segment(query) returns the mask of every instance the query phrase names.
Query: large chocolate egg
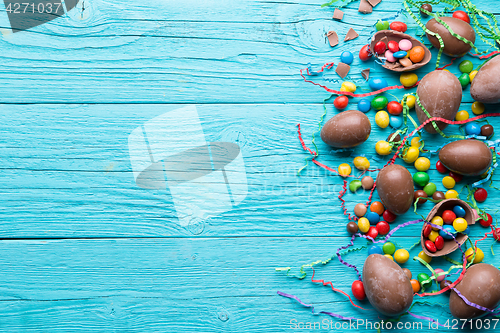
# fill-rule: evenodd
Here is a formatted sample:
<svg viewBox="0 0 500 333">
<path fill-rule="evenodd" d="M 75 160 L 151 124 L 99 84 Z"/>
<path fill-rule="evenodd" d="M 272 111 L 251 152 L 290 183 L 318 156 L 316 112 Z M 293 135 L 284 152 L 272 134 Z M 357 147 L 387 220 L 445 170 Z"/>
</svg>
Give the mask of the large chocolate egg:
<svg viewBox="0 0 500 333">
<path fill-rule="evenodd" d="M 443 53 L 444 53 L 452 57 L 461 57 L 471 50 L 471 46 L 465 42 L 460 40 L 453 36 L 451 34 L 446 27 L 433 18 L 426 23 L 426 28 L 432 32 L 436 33 L 441 37 L 444 44 Z M 462 20 L 451 17 L 440 17 L 438 18 L 448 25 L 454 33 L 473 43 L 475 42 L 475 33 L 473 28 L 469 24 Z M 434 47 L 438 49 L 440 48 L 440 44 L 438 38 L 427 33 L 427 37 Z"/>
<path fill-rule="evenodd" d="M 483 263 L 479 263 L 471 266 L 467 269 L 462 279 L 455 288 L 465 297 L 468 301 L 486 308 L 493 309 L 500 303 L 500 271 L 495 267 L 491 265 Z M 469 305 L 453 290 L 450 296 L 449 305 L 451 314 L 456 317 L 462 319 L 470 319 L 479 317 L 485 314 L 486 312 Z M 366 283 L 365 290 L 366 292 Z"/>
<path fill-rule="evenodd" d="M 472 98 L 477 101 L 484 103 L 500 103 L 500 56 L 497 56 L 485 63 L 480 69 L 474 78 L 471 84 L 470 91 Z"/>
<path fill-rule="evenodd" d="M 462 87 L 457 77 L 448 71 L 440 70 L 436 70 L 424 76 L 420 82 L 417 89 L 417 94 L 422 105 L 431 117 L 440 117 L 449 120 L 454 120 L 456 114 L 460 106 L 462 95 Z M 415 108 L 420 124 L 429 118 L 428 117 L 417 102 Z M 433 134 L 437 133 L 431 123 L 423 127 L 428 132 Z M 436 121 L 438 128 L 442 130 L 447 127 L 446 123 Z"/>
<path fill-rule="evenodd" d="M 371 305 L 379 312 L 385 315 L 394 316 L 404 313 L 411 305 L 413 300 L 413 290 L 409 279 L 401 267 L 389 258 L 379 254 L 370 254 L 365 261 L 362 274 L 364 290 L 367 297 Z"/>
<path fill-rule="evenodd" d="M 353 110 L 349 110 L 337 114 L 325 123 L 321 131 L 321 139 L 330 146 L 336 148 L 345 148 L 357 146 L 367 140 L 371 132 L 371 124 L 367 116 L 362 112 Z"/>
<path fill-rule="evenodd" d="M 376 181 L 377 190 L 381 200 L 386 209 L 398 215 L 403 214 L 411 207 L 413 201 L 414 189 L 412 176 L 408 170 L 402 166 L 394 164 L 386 166 L 379 172 Z"/>
<path fill-rule="evenodd" d="M 472 176 L 477 176 L 482 174 L 488 170 L 492 162 L 492 153 L 488 146 L 481 141 L 472 139 L 473 140 L 460 140 L 452 142 L 444 146 L 439 152 L 439 159 L 443 165 L 453 172 L 463 175 Z"/>
</svg>

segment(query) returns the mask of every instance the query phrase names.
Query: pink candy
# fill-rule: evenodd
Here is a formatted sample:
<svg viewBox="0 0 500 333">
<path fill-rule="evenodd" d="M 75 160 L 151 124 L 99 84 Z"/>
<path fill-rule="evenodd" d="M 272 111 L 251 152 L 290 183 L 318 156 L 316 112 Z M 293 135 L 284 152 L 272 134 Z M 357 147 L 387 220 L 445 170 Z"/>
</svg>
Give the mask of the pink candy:
<svg viewBox="0 0 500 333">
<path fill-rule="evenodd" d="M 396 62 L 396 60 L 394 56 L 393 57 L 393 52 L 392 52 L 388 50 L 385 52 L 385 56 L 387 60 L 387 61 L 392 62 Z"/>
<path fill-rule="evenodd" d="M 399 46 L 400 50 L 407 51 L 411 49 L 412 49 L 412 42 L 410 40 L 406 39 L 402 39 L 401 41 L 400 39 Z"/>
<path fill-rule="evenodd" d="M 434 270 L 436 274 L 437 277 L 436 278 L 437 281 L 440 282 L 444 280 L 445 276 L 443 273 L 443 275 L 439 275 L 439 274 L 444 272 L 443 270 L 438 268 Z"/>
</svg>

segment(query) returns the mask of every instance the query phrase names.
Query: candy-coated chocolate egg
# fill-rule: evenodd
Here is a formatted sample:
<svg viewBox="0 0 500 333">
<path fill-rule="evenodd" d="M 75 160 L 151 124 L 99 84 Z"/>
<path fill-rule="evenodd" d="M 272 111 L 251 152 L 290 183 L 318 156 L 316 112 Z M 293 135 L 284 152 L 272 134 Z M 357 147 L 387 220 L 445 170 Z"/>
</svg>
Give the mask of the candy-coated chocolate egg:
<svg viewBox="0 0 500 333">
<path fill-rule="evenodd" d="M 452 190 L 448 190 L 445 194 L 445 198 L 448 199 L 454 198 L 458 198 L 458 192 L 456 190 L 450 189 Z"/>
<path fill-rule="evenodd" d="M 411 109 L 415 107 L 416 100 L 415 96 L 411 95 L 407 95 L 406 98 L 406 105 Z"/>
<path fill-rule="evenodd" d="M 354 93 L 355 92 L 357 88 L 355 84 L 352 82 L 346 81 L 342 83 L 341 88 L 342 90 L 342 88 L 346 91 Z"/>
<path fill-rule="evenodd" d="M 458 121 L 463 121 L 469 119 L 469 113 L 467 111 L 463 110 L 462 110 L 456 113 L 455 120 Z"/>
<path fill-rule="evenodd" d="M 371 124 L 367 116 L 363 113 L 359 111 L 350 110 L 337 114 L 325 123 L 321 131 L 321 139 L 330 146 L 336 148 L 347 148 L 359 145 L 367 140 L 371 132 Z"/>
<path fill-rule="evenodd" d="M 389 50 L 387 50 L 384 55 L 385 55 L 386 60 L 390 62 L 395 62 L 396 60 L 396 58 L 394 56 L 393 52 L 392 52 Z"/>
<path fill-rule="evenodd" d="M 371 102 L 367 99 L 360 99 L 362 100 L 358 101 L 358 110 L 364 113 L 368 112 L 371 108 Z"/>
<path fill-rule="evenodd" d="M 343 163 L 339 165 L 338 170 L 338 174 L 343 177 L 346 177 L 350 175 L 352 170 L 349 164 L 345 163 Z"/>
<path fill-rule="evenodd" d="M 426 224 L 423 230 L 423 236 L 426 238 L 428 238 L 432 230 L 432 228 L 430 224 Z"/>
<path fill-rule="evenodd" d="M 359 231 L 361 231 L 363 233 L 367 233 L 370 229 L 371 227 L 369 222 L 367 218 L 361 217 L 358 221 L 358 225 Z"/>
<path fill-rule="evenodd" d="M 363 171 L 369 169 L 370 165 L 370 164 L 369 160 L 365 157 L 361 156 L 358 156 L 354 158 L 353 163 L 356 168 Z"/>
<path fill-rule="evenodd" d="M 415 162 L 414 164 L 415 168 L 419 171 L 425 172 L 425 171 L 429 170 L 430 166 L 430 161 L 428 158 L 424 157 L 419 157 Z M 428 180 L 427 181 L 428 183 Z"/>
<path fill-rule="evenodd" d="M 444 225 L 442 230 L 439 230 L 439 235 L 444 239 L 448 240 L 452 240 L 454 238 L 449 234 L 454 234 L 455 232 L 455 231 L 452 225 Z"/>
<path fill-rule="evenodd" d="M 404 51 L 408 51 L 413 47 L 412 42 L 408 39 L 401 39 L 399 42 L 399 46 L 400 50 Z"/>
<path fill-rule="evenodd" d="M 367 44 L 362 47 L 359 52 L 359 56 L 360 60 L 365 61 L 369 60 L 371 57 L 372 56 L 370 52 L 369 51 L 369 45 Z"/>
<path fill-rule="evenodd" d="M 388 103 L 388 101 L 386 97 L 381 95 L 377 95 L 379 96 L 376 96 L 372 99 L 371 104 L 372 108 L 378 111 L 378 110 L 382 110 Z"/>
<path fill-rule="evenodd" d="M 443 176 L 442 182 L 443 186 L 448 189 L 452 189 L 456 184 L 456 182 L 453 178 L 449 176 L 445 176 L 444 178 Z"/>
<path fill-rule="evenodd" d="M 349 51 L 343 51 L 340 57 L 341 61 L 341 62 L 349 65 L 353 62 L 354 58 L 353 54 Z"/>
<path fill-rule="evenodd" d="M 395 251 L 396 250 L 395 245 L 391 242 L 387 242 L 383 244 L 382 249 L 384 253 L 384 254 L 388 254 L 392 255 Z"/>
<path fill-rule="evenodd" d="M 427 201 L 426 198 L 428 197 L 426 193 L 422 190 L 418 190 L 414 192 L 414 201 L 417 201 L 417 205 L 421 205 Z"/>
<path fill-rule="evenodd" d="M 400 51 L 399 46 L 399 45 L 396 41 L 392 40 L 390 41 L 389 41 L 387 45 L 388 45 L 388 49 L 393 53 Z"/>
<path fill-rule="evenodd" d="M 448 280 L 444 280 L 440 282 L 440 289 L 443 289 L 452 283 L 453 282 Z M 449 293 L 451 291 L 449 290 L 445 293 Z"/>
<path fill-rule="evenodd" d="M 406 263 L 408 261 L 409 257 L 409 253 L 407 250 L 403 249 L 398 249 L 394 254 L 394 259 L 397 263 L 402 264 Z M 410 277 L 411 279 L 411 274 Z"/>
<path fill-rule="evenodd" d="M 350 234 L 354 234 L 358 232 L 359 229 L 357 224 L 356 223 L 351 221 L 347 224 L 346 229 Z"/>
<path fill-rule="evenodd" d="M 437 250 L 442 250 L 444 246 L 444 238 L 441 236 L 439 235 L 435 238 L 434 243 L 435 245 Z"/>
<path fill-rule="evenodd" d="M 376 143 L 375 149 L 377 153 L 378 154 L 384 156 L 390 154 L 390 153 L 392 149 L 391 145 L 386 141 L 381 140 Z"/>
<path fill-rule="evenodd" d="M 460 72 L 469 74 L 473 70 L 474 66 L 472 62 L 469 60 L 464 60 L 459 64 L 459 68 Z"/>
<path fill-rule="evenodd" d="M 461 281 L 455 287 L 468 301 L 486 308 L 492 309 L 496 308 L 500 301 L 500 271 L 495 267 L 491 265 L 483 263 L 479 263 L 471 266 L 467 269 Z M 451 315 L 461 319 L 468 319 L 480 317 L 485 314 L 485 312 L 467 304 L 455 291 L 451 291 L 449 303 Z"/>
<path fill-rule="evenodd" d="M 404 23 L 399 21 L 395 21 L 390 24 L 390 29 L 393 30 L 398 31 L 404 33 L 407 29 L 407 25 Z"/>
<path fill-rule="evenodd" d="M 451 34 L 446 27 L 433 18 L 427 22 L 426 26 L 427 30 L 440 35 L 444 44 L 443 53 L 444 53 L 452 57 L 460 57 L 469 52 L 472 46 L 463 41 L 458 39 Z M 449 26 L 454 33 L 469 41 L 473 44 L 475 41 L 475 33 L 473 28 L 465 22 L 456 18 L 450 17 L 439 17 L 439 19 Z M 435 37 L 427 33 L 427 37 L 433 46 L 439 49 L 440 45 L 439 40 Z"/>
<path fill-rule="evenodd" d="M 423 60 L 425 56 L 425 52 L 424 48 L 420 46 L 416 46 L 411 49 L 409 55 L 410 59 L 413 63 L 417 63 L 422 61 Z"/>
<path fill-rule="evenodd" d="M 432 196 L 433 199 L 438 201 L 439 200 L 444 200 L 445 198 L 445 194 L 441 191 L 435 191 L 433 195 Z"/>
<path fill-rule="evenodd" d="M 419 156 L 419 152 L 418 148 L 412 146 L 408 148 L 406 148 L 403 152 L 403 160 L 407 163 L 413 163 L 417 160 Z"/>
<path fill-rule="evenodd" d="M 374 254 L 374 253 L 383 255 L 383 251 L 381 247 L 375 244 L 368 247 L 368 251 L 369 255 Z"/>
<path fill-rule="evenodd" d="M 459 77 L 458 79 L 463 89 L 464 88 L 470 83 L 470 78 L 468 74 L 466 73 L 462 73 Z"/>
<path fill-rule="evenodd" d="M 343 110 L 348 106 L 349 100 L 347 96 L 343 95 L 335 98 L 333 104 L 335 108 L 339 110 Z"/>
<path fill-rule="evenodd" d="M 399 115 L 402 113 L 403 109 L 402 105 L 398 102 L 396 101 L 392 101 L 387 104 L 387 111 L 392 115 Z"/>
<path fill-rule="evenodd" d="M 437 238 L 439 235 L 438 231 L 432 230 L 429 235 L 429 237 L 428 237 L 430 241 L 434 243 Z"/>
<path fill-rule="evenodd" d="M 480 225 L 484 227 L 490 227 L 492 225 L 493 221 L 493 219 L 491 215 L 487 213 L 486 216 L 486 218 L 481 218 L 479 221 Z"/>
<path fill-rule="evenodd" d="M 428 17 L 428 15 L 425 11 L 432 13 L 432 5 L 430 4 L 422 4 L 422 6 L 420 8 L 420 12 L 422 17 Z"/>
<path fill-rule="evenodd" d="M 354 193 L 362 186 L 361 181 L 356 179 L 356 180 L 351 181 L 349 184 L 349 190 L 353 193 Z"/>
<path fill-rule="evenodd" d="M 377 227 L 371 226 L 366 234 L 366 236 L 370 237 L 374 240 L 378 235 L 378 232 L 376 228 Z"/>
<path fill-rule="evenodd" d="M 407 52 L 405 51 L 397 51 L 399 52 L 395 52 L 393 55 L 394 58 L 399 59 L 403 58 L 407 56 Z"/>
<path fill-rule="evenodd" d="M 484 202 L 487 198 L 487 191 L 483 188 L 477 188 L 474 193 L 474 198 L 476 201 L 480 203 Z"/>
<path fill-rule="evenodd" d="M 500 89 L 497 88 L 500 86 L 500 57 L 497 56 L 492 58 L 483 65 L 473 79 L 470 89 L 470 93 L 473 99 L 483 103 L 492 104 L 500 102 Z"/>
<path fill-rule="evenodd" d="M 379 90 L 387 87 L 388 85 L 387 81 L 383 78 L 379 77 L 374 77 L 369 79 L 369 85 L 372 90 Z"/>
<path fill-rule="evenodd" d="M 377 31 L 384 30 L 385 30 L 389 29 L 390 25 L 388 21 L 384 21 L 380 20 L 376 23 L 376 27 Z"/>
<path fill-rule="evenodd" d="M 379 215 L 379 216 L 382 215 L 385 209 L 383 205 L 380 201 L 374 201 L 370 206 L 370 211 L 375 213 Z"/>
<path fill-rule="evenodd" d="M 392 133 L 388 136 L 388 137 L 386 141 L 389 142 L 399 142 L 401 141 L 401 137 L 400 134 Z"/>
<path fill-rule="evenodd" d="M 413 196 L 414 190 L 412 177 L 408 170 L 402 166 L 395 164 L 385 166 L 379 173 L 376 180 L 378 193 L 382 202 L 386 208 L 396 215 L 404 214 L 411 207 L 413 200 Z"/>
<path fill-rule="evenodd" d="M 366 214 L 365 215 L 365 216 L 372 225 L 375 224 L 377 224 L 380 220 L 380 216 L 376 213 L 371 211 Z"/>
<path fill-rule="evenodd" d="M 404 67 L 409 67 L 413 65 L 413 64 L 411 60 L 407 58 L 402 58 L 397 61 Z"/>
<path fill-rule="evenodd" d="M 430 278 L 428 274 L 424 273 L 419 273 L 421 274 L 418 274 L 417 278 L 419 282 L 422 287 L 423 288 L 427 288 L 431 286 L 432 282 L 432 280 L 429 280 Z"/>
<path fill-rule="evenodd" d="M 376 228 L 379 234 L 381 235 L 385 235 L 390 231 L 390 227 L 388 223 L 385 221 L 381 221 L 377 223 Z"/>
<path fill-rule="evenodd" d="M 410 87 L 414 86 L 417 82 L 418 80 L 418 76 L 414 73 L 404 73 L 400 75 L 400 81 L 402 85 L 406 87 Z"/>
<path fill-rule="evenodd" d="M 382 216 L 383 220 L 387 221 L 385 222 L 391 223 L 395 221 L 397 217 L 397 216 L 388 210 L 385 210 Z"/>
<path fill-rule="evenodd" d="M 421 251 L 418 255 L 418 257 L 425 261 L 426 263 L 430 263 L 432 260 L 433 259 L 429 256 L 423 251 Z"/>
<path fill-rule="evenodd" d="M 473 250 L 474 249 L 470 248 L 465 251 L 465 255 L 468 262 L 469 262 L 473 261 L 474 264 L 482 262 L 482 261 L 484 258 L 484 254 L 482 250 L 476 247 L 476 252 L 474 256 Z"/>
<path fill-rule="evenodd" d="M 470 19 L 466 12 L 459 10 L 458 10 L 453 13 L 452 17 L 455 18 L 459 19 L 467 23 L 468 24 L 470 24 Z"/>
<path fill-rule="evenodd" d="M 483 103 L 477 101 L 472 103 L 471 108 L 472 112 L 476 115 L 480 115 L 480 114 L 484 113 L 485 109 L 485 107 Z"/>
<path fill-rule="evenodd" d="M 397 116 L 391 115 L 389 118 L 389 124 L 392 128 L 396 129 L 401 127 L 403 124 L 403 119 L 401 116 Z"/>
<path fill-rule="evenodd" d="M 374 47 L 374 51 L 375 53 L 380 55 L 384 54 L 387 48 L 386 44 L 384 42 L 380 41 L 376 43 Z"/>
<path fill-rule="evenodd" d="M 378 111 L 375 116 L 375 123 L 381 128 L 385 128 L 389 126 L 390 120 L 389 114 L 385 111 Z"/>
<path fill-rule="evenodd" d="M 357 217 L 362 217 L 366 214 L 367 210 L 367 206 L 361 203 L 357 203 L 354 208 L 354 212 Z"/>
<path fill-rule="evenodd" d="M 429 175 L 425 172 L 424 172 L 418 171 L 420 172 L 416 172 L 413 176 L 413 181 L 419 186 L 424 187 L 429 181 Z"/>
<path fill-rule="evenodd" d="M 372 177 L 370 176 L 364 176 L 361 181 L 361 184 L 364 190 L 370 190 L 372 189 L 374 185 L 374 181 Z"/>
<path fill-rule="evenodd" d="M 494 129 L 492 125 L 486 124 L 481 127 L 481 133 L 480 131 L 481 136 L 485 136 L 485 137 L 489 138 L 493 135 L 494 131 Z"/>
<path fill-rule="evenodd" d="M 406 268 L 403 268 L 403 270 L 407 276 L 409 280 L 410 279 L 411 281 L 412 277 L 412 274 L 410 270 Z"/>
<path fill-rule="evenodd" d="M 439 159 L 444 166 L 450 170 L 461 175 L 474 176 L 479 176 L 488 170 L 492 162 L 492 155 L 491 151 L 486 144 L 478 140 L 457 140 L 459 141 L 454 141 L 444 146 L 439 152 Z"/>
<path fill-rule="evenodd" d="M 431 117 L 440 117 L 449 120 L 453 120 L 460 106 L 462 98 L 462 87 L 458 79 L 454 75 L 449 72 L 441 70 L 436 70 L 429 73 L 423 77 L 418 86 L 417 91 L 421 105 L 424 107 Z M 429 118 L 417 102 L 415 108 L 420 124 Z M 433 134 L 437 133 L 431 123 L 424 126 L 424 128 L 427 132 Z M 447 127 L 446 123 L 436 121 L 438 128 L 442 130 Z"/>
<path fill-rule="evenodd" d="M 473 80 L 478 72 L 479 71 L 475 70 L 469 73 L 470 81 L 471 82 L 473 82 Z"/>
<path fill-rule="evenodd" d="M 434 194 L 437 190 L 437 186 L 434 183 L 430 182 L 429 183 L 425 185 L 423 189 L 426 194 L 430 197 L 434 195 Z"/>
<path fill-rule="evenodd" d="M 445 274 L 441 274 L 445 272 L 442 269 L 438 268 L 433 271 L 436 273 L 432 275 L 437 277 L 436 278 L 437 282 L 440 282 L 444 280 L 445 276 Z"/>
<path fill-rule="evenodd" d="M 452 224 L 455 219 L 457 218 L 455 213 L 451 210 L 445 210 L 444 212 L 443 210 L 442 216 L 443 222 L 446 224 Z"/>
<path fill-rule="evenodd" d="M 410 307 L 413 300 L 413 289 L 410 281 L 399 265 L 388 258 L 378 254 L 372 254 L 366 260 L 363 269 L 363 281 L 366 295 L 371 305 L 379 312 L 388 316 L 396 316 L 405 312 Z"/>
<path fill-rule="evenodd" d="M 354 297 L 359 300 L 362 300 L 366 298 L 366 295 L 364 289 L 363 282 L 358 280 L 357 280 L 352 283 L 351 290 Z"/>
<path fill-rule="evenodd" d="M 434 216 L 431 220 L 431 224 L 438 226 L 442 226 L 444 225 L 444 221 L 442 217 L 438 216 Z M 440 229 L 437 227 L 432 227 L 432 230 L 437 231 Z"/>
<path fill-rule="evenodd" d="M 410 280 L 412 287 L 414 293 L 418 293 L 420 290 L 420 284 L 417 279 L 412 279 Z"/>
<path fill-rule="evenodd" d="M 436 163 L 436 170 L 440 173 L 444 174 L 445 173 L 449 173 L 449 170 L 444 166 L 440 160 L 439 159 Z"/>
<path fill-rule="evenodd" d="M 435 244 L 431 241 L 430 240 L 426 240 L 425 243 L 424 242 L 426 248 L 429 252 L 434 253 L 437 251 Z"/>
<path fill-rule="evenodd" d="M 454 214 L 458 217 L 465 217 L 466 213 L 464 208 L 458 205 L 456 205 L 453 209 Z"/>
<path fill-rule="evenodd" d="M 458 232 L 462 232 L 466 230 L 467 226 L 467 221 L 463 218 L 456 218 L 453 222 L 453 228 Z"/>
</svg>

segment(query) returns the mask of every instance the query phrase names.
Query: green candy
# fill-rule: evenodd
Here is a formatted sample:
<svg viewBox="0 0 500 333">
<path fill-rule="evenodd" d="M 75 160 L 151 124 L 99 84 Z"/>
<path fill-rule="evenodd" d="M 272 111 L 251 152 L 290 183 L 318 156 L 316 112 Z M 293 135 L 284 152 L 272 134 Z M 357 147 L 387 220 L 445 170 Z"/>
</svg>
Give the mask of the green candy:
<svg viewBox="0 0 500 333">
<path fill-rule="evenodd" d="M 459 68 L 460 72 L 469 74 L 468 73 L 472 72 L 472 71 L 474 67 L 472 62 L 468 60 L 464 60 L 459 64 Z"/>
<path fill-rule="evenodd" d="M 390 25 L 388 21 L 383 21 L 379 20 L 376 24 L 376 26 L 375 26 L 377 31 L 384 30 L 388 30 Z"/>
<path fill-rule="evenodd" d="M 425 172 L 416 172 L 413 176 L 413 181 L 418 185 L 422 187 L 423 187 L 429 183 L 429 175 Z"/>
<path fill-rule="evenodd" d="M 349 186 L 349 190 L 354 193 L 362 186 L 362 182 L 359 180 L 354 180 L 350 182 Z"/>
<path fill-rule="evenodd" d="M 458 79 L 463 88 L 464 88 L 470 83 L 470 79 L 469 74 L 465 73 L 464 73 L 460 75 Z"/>
<path fill-rule="evenodd" d="M 379 95 L 372 99 L 371 104 L 372 108 L 378 111 L 381 110 L 386 107 L 388 103 L 388 99 L 385 96 Z"/>
<path fill-rule="evenodd" d="M 426 194 L 430 197 L 436 192 L 437 188 L 435 184 L 431 182 L 430 182 L 426 184 L 423 189 Z"/>
<path fill-rule="evenodd" d="M 426 289 L 432 285 L 432 281 L 427 282 L 425 283 L 421 283 L 424 281 L 428 280 L 430 278 L 428 274 L 424 273 L 419 273 L 417 277 L 418 280 L 421 285 L 421 287 Z"/>
<path fill-rule="evenodd" d="M 392 255 L 396 250 L 396 249 L 395 245 L 391 242 L 387 242 L 383 244 L 382 249 L 385 254 L 387 254 Z"/>
</svg>

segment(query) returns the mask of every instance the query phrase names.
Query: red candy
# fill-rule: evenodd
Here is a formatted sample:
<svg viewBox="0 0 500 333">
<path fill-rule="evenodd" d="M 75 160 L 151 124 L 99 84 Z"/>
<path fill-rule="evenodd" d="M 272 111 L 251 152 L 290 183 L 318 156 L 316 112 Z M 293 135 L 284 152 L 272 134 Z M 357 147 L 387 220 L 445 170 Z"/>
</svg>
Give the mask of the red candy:
<svg viewBox="0 0 500 333">
<path fill-rule="evenodd" d="M 378 232 L 376 228 L 376 227 L 371 226 L 366 234 L 366 236 L 368 236 L 374 239 L 378 236 Z"/>
<path fill-rule="evenodd" d="M 478 202 L 482 203 L 483 202 L 487 199 L 487 191 L 483 188 L 478 188 L 474 193 L 474 199 Z"/>
<path fill-rule="evenodd" d="M 459 10 L 453 13 L 452 17 L 459 19 L 469 24 L 470 24 L 470 19 L 466 12 Z"/>
<path fill-rule="evenodd" d="M 436 163 L 436 168 L 438 172 L 444 174 L 444 173 L 448 173 L 449 171 L 441 162 L 439 159 Z"/>
<path fill-rule="evenodd" d="M 394 101 L 392 101 L 387 104 L 387 111 L 392 115 L 397 115 L 401 114 L 403 110 L 403 106 L 398 102 Z"/>
<path fill-rule="evenodd" d="M 435 245 L 432 241 L 428 240 L 425 241 L 425 246 L 429 252 L 434 253 L 438 250 L 437 249 Z"/>
<path fill-rule="evenodd" d="M 424 238 L 425 236 L 427 239 L 430 234 L 432 230 L 432 229 L 431 225 L 427 224 L 424 229 L 423 234 Z"/>
<path fill-rule="evenodd" d="M 365 61 L 366 61 L 371 58 L 372 54 L 369 51 L 369 45 L 366 45 L 362 47 L 359 52 L 359 56 L 360 60 Z"/>
<path fill-rule="evenodd" d="M 380 41 L 376 43 L 374 47 L 374 52 L 380 55 L 384 54 L 386 50 L 386 44 L 384 42 Z"/>
<path fill-rule="evenodd" d="M 442 236 L 438 236 L 435 240 L 435 246 L 437 250 L 439 250 L 443 249 L 444 245 L 444 238 Z"/>
<path fill-rule="evenodd" d="M 390 231 L 390 227 L 388 223 L 385 221 L 381 221 L 377 223 L 376 228 L 379 234 L 381 235 L 385 235 Z"/>
<path fill-rule="evenodd" d="M 346 108 L 349 102 L 349 100 L 347 96 L 341 95 L 343 96 L 339 96 L 336 98 L 335 99 L 333 103 L 335 108 L 339 110 L 342 110 Z"/>
<path fill-rule="evenodd" d="M 400 50 L 399 45 L 396 41 L 389 41 L 388 44 L 388 49 L 392 52 L 394 53 L 399 51 Z"/>
<path fill-rule="evenodd" d="M 487 220 L 481 219 L 480 218 L 479 222 L 483 227 L 488 227 L 492 225 L 493 221 L 492 216 L 490 214 L 486 214 L 487 216 Z"/>
<path fill-rule="evenodd" d="M 445 210 L 442 215 L 442 220 L 443 218 L 444 223 L 449 224 L 453 224 L 453 222 L 456 218 L 456 214 L 453 211 L 449 210 Z"/>
<path fill-rule="evenodd" d="M 395 21 L 390 24 L 390 29 L 393 30 L 398 31 L 404 33 L 407 29 L 407 25 L 404 23 L 399 21 Z"/>
<path fill-rule="evenodd" d="M 361 300 L 365 299 L 366 295 L 364 290 L 364 286 L 362 282 L 362 281 L 357 280 L 353 282 L 351 287 L 352 293 L 356 299 Z"/>
<path fill-rule="evenodd" d="M 457 184 L 459 182 L 463 179 L 463 176 L 455 173 L 451 171 L 449 172 L 449 176 L 453 178 Z"/>
<path fill-rule="evenodd" d="M 388 210 L 385 210 L 382 216 L 385 221 L 389 223 L 394 222 L 397 216 Z"/>
<path fill-rule="evenodd" d="M 493 233 L 493 237 L 498 241 L 500 240 L 500 228 L 496 228 Z"/>
</svg>

